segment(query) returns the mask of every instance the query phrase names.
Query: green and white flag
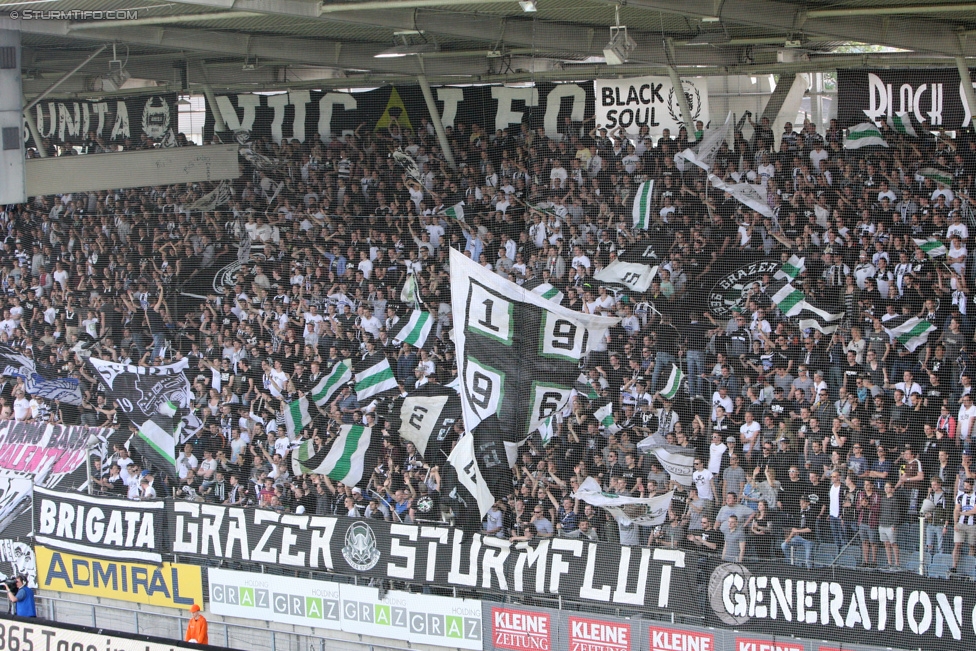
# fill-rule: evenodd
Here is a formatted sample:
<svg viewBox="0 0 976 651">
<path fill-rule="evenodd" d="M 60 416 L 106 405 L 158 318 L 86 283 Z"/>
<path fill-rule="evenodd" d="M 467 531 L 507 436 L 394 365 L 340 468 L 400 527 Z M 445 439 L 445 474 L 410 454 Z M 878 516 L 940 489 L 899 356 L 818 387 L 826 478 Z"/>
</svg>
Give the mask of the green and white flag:
<svg viewBox="0 0 976 651">
<path fill-rule="evenodd" d="M 895 131 L 901 134 L 913 137 L 917 137 L 917 134 L 912 123 L 910 115 L 907 111 L 893 115 L 889 115 L 887 121 L 888 125 Z"/>
<path fill-rule="evenodd" d="M 418 305 L 420 301 L 417 282 L 415 274 L 409 273 L 407 276 L 400 294 L 400 300 L 404 303 L 411 305 Z"/>
<path fill-rule="evenodd" d="M 309 403 L 306 397 L 302 397 L 297 400 L 286 404 L 285 409 L 285 423 L 289 439 L 295 439 L 305 426 L 312 422 L 312 418 L 309 412 Z"/>
<path fill-rule="evenodd" d="M 594 418 L 599 422 L 602 429 L 608 434 L 615 434 L 620 431 L 621 428 L 616 424 L 613 416 L 612 403 L 608 403 L 608 404 L 598 409 L 594 413 Z"/>
<path fill-rule="evenodd" d="M 926 342 L 930 333 L 937 329 L 935 325 L 926 320 L 915 317 L 909 318 L 897 317 L 885 323 L 884 328 L 891 338 L 901 344 L 911 353 Z"/>
<path fill-rule="evenodd" d="M 914 243 L 931 257 L 937 257 L 947 255 L 948 251 L 944 244 L 934 237 L 932 237 L 925 239 L 917 239 L 913 238 Z"/>
<path fill-rule="evenodd" d="M 573 385 L 577 393 L 592 401 L 598 398 L 599 394 L 594 387 L 586 373 L 581 373 Z"/>
<path fill-rule="evenodd" d="M 334 481 L 338 481 L 348 486 L 356 486 L 362 481 L 366 465 L 365 461 L 372 439 L 372 429 L 359 425 L 344 425 L 340 428 L 338 436 L 327 450 L 324 448 L 316 452 L 312 441 L 306 441 L 292 452 L 292 468 L 295 475 L 310 474 L 326 475 Z"/>
<path fill-rule="evenodd" d="M 352 362 L 348 358 L 335 365 L 330 373 L 322 378 L 311 391 L 311 398 L 314 403 L 319 406 L 326 405 L 340 387 L 352 380 Z"/>
<path fill-rule="evenodd" d="M 638 187 L 634 198 L 633 211 L 633 223 L 635 228 L 644 229 L 648 229 L 652 220 L 653 208 L 654 182 L 652 179 L 641 183 Z"/>
<path fill-rule="evenodd" d="M 444 210 L 442 214 L 461 222 L 465 222 L 464 211 L 464 207 L 465 203 L 462 201 Z"/>
<path fill-rule="evenodd" d="M 865 122 L 849 128 L 844 143 L 844 149 L 858 149 L 867 146 L 877 146 L 888 147 L 888 143 L 884 139 L 878 127 L 871 123 Z"/>
<path fill-rule="evenodd" d="M 774 275 L 774 278 L 791 281 L 797 278 L 805 269 L 805 258 L 801 258 L 793 254 Z"/>
<path fill-rule="evenodd" d="M 173 419 L 175 412 L 167 416 L 160 408 L 160 414 L 145 421 L 140 425 L 135 439 L 141 444 L 138 448 L 153 466 L 165 469 L 176 466 L 175 444 L 178 439 L 178 432 L 182 424 L 178 423 L 174 434 Z"/>
<path fill-rule="evenodd" d="M 395 336 L 394 340 L 401 343 L 406 343 L 418 348 L 423 348 L 429 335 L 433 325 L 434 319 L 431 313 L 419 310 L 413 310 L 407 322 Z"/>
<path fill-rule="evenodd" d="M 947 170 L 934 167 L 927 167 L 922 169 L 918 172 L 918 176 L 924 179 L 926 178 L 945 185 L 951 186 L 953 182 L 953 175 Z"/>
<path fill-rule="evenodd" d="M 388 391 L 394 391 L 398 390 L 397 382 L 388 360 L 384 354 L 378 354 L 371 357 L 361 363 L 360 368 L 355 374 L 355 389 L 358 401 L 362 404 L 368 403 L 373 397 Z"/>
<path fill-rule="evenodd" d="M 795 316 L 801 312 L 805 306 L 805 295 L 788 283 L 781 287 L 771 298 L 772 301 L 778 308 L 784 316 Z"/>
<path fill-rule="evenodd" d="M 544 282 L 540 282 L 529 290 L 539 295 L 546 299 L 560 304 L 564 296 L 560 290 L 549 283 Z"/>
<path fill-rule="evenodd" d="M 660 392 L 661 397 L 668 400 L 673 400 L 679 391 L 684 375 L 679 366 L 673 364 L 672 369 L 667 382 Z"/>
<path fill-rule="evenodd" d="M 555 413 L 544 420 L 538 429 L 538 431 L 544 447 L 548 446 L 551 442 L 555 432 Z"/>
</svg>

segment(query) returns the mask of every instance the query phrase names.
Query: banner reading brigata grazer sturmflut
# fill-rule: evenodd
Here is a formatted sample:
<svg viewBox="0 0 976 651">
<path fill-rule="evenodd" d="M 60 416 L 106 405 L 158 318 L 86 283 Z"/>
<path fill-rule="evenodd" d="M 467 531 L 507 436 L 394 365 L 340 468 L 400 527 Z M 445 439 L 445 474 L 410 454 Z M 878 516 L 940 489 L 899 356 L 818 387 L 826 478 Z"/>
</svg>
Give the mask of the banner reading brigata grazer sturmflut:
<svg viewBox="0 0 976 651">
<path fill-rule="evenodd" d="M 395 579 L 412 583 L 500 591 L 521 594 L 558 594 L 570 600 L 613 605 L 668 609 L 683 613 L 696 613 L 694 559 L 680 551 L 625 547 L 566 539 L 542 540 L 530 547 L 445 526 L 419 526 L 335 517 L 283 514 L 255 508 L 234 508 L 190 502 L 167 503 L 172 553 L 182 558 L 190 556 L 202 559 L 260 563 L 282 569 L 326 571 L 348 576 Z"/>
<path fill-rule="evenodd" d="M 807 570 L 779 563 L 747 564 L 715 563 L 710 568 L 706 617 L 710 625 L 758 633 L 835 640 L 841 642 L 874 644 L 898 648 L 953 649 L 972 649 L 976 644 L 976 589 L 971 582 L 924 578 L 909 572 L 891 574 L 845 570 Z"/>
</svg>

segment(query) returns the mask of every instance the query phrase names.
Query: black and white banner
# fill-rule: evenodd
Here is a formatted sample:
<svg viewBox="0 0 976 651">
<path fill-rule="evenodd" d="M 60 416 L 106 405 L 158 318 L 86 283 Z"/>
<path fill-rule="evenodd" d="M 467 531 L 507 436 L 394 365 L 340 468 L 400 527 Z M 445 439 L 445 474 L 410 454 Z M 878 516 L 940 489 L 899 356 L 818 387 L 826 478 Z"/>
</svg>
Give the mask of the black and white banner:
<svg viewBox="0 0 976 651">
<path fill-rule="evenodd" d="M 33 517 L 35 542 L 50 548 L 74 553 L 116 560 L 123 559 L 157 564 L 163 562 L 162 553 L 169 551 L 165 505 L 162 500 L 146 501 L 133 501 L 51 491 L 35 487 Z"/>
<path fill-rule="evenodd" d="M 707 593 L 706 620 L 710 625 L 779 636 L 796 636 L 862 644 L 868 641 L 873 645 L 899 648 L 948 649 L 972 649 L 976 643 L 976 590 L 972 582 L 924 578 L 909 572 L 890 574 L 839 569 L 804 569 L 783 564 L 723 564 L 712 564 Z"/>
<path fill-rule="evenodd" d="M 656 139 L 661 136 L 664 129 L 668 129 L 672 138 L 676 137 L 684 121 L 674 87 L 669 77 L 648 76 L 635 78 L 617 79 L 598 79 L 595 83 L 595 120 L 597 127 L 604 127 L 611 131 L 621 126 L 629 135 L 636 136 L 643 126 L 648 126 L 650 136 Z M 707 80 L 703 78 L 682 79 L 683 90 L 691 113 L 691 121 L 700 120 L 707 125 L 709 121 L 709 112 Z M 688 125 L 689 132 L 694 132 L 694 125 Z"/>
<path fill-rule="evenodd" d="M 927 122 L 934 127 L 943 126 L 947 129 L 957 129 L 970 126 L 971 114 L 957 68 L 939 69 L 841 69 L 837 70 L 838 86 L 838 121 L 842 127 L 849 127 L 864 122 L 866 118 L 875 123 L 883 122 L 890 116 L 907 113 L 916 124 Z"/>
<path fill-rule="evenodd" d="M 67 145 L 82 146 L 88 142 L 90 133 L 108 145 L 123 145 L 128 138 L 135 144 L 141 143 L 143 134 L 156 141 L 163 139 L 171 130 L 178 130 L 177 93 L 154 94 L 92 101 L 68 101 L 56 100 L 39 102 L 32 110 L 41 137 L 57 145 Z M 25 127 L 25 136 L 28 148 L 36 146 Z"/>
<path fill-rule="evenodd" d="M 8 346 L 0 346 L 0 374 L 24 379 L 27 394 L 34 394 L 49 400 L 62 402 L 71 405 L 81 405 L 82 400 L 79 382 L 77 378 L 52 376 L 45 377 L 37 372 L 34 360 L 18 350 Z"/>
<path fill-rule="evenodd" d="M 228 131 L 248 131 L 254 136 L 268 137 L 277 142 L 286 139 L 327 141 L 352 133 L 365 122 L 371 130 L 387 129 L 394 118 L 402 129 L 415 132 L 424 127 L 424 119 L 430 124 L 430 115 L 418 85 L 387 87 L 356 93 L 303 90 L 272 95 L 242 94 L 217 96 L 216 101 Z M 450 126 L 479 124 L 489 133 L 509 127 L 515 130 L 524 122 L 532 128 L 542 127 L 549 136 L 563 132 L 564 117 L 580 125 L 593 111 L 593 84 L 538 84 L 532 88 L 510 88 L 503 86 L 463 87 L 443 87 L 432 89 L 444 125 Z M 205 139 L 209 139 L 214 130 L 214 118 L 208 103 L 204 129 Z"/>
<path fill-rule="evenodd" d="M 178 501 L 171 506 L 172 553 L 181 557 L 258 563 L 286 570 L 326 571 L 349 576 L 395 579 L 414 583 L 529 594 L 558 594 L 567 599 L 612 605 L 669 609 L 683 613 L 697 613 L 694 597 L 694 559 L 680 551 L 623 547 L 571 539 L 542 540 L 532 546 L 465 532 L 457 528 L 409 525 L 351 518 L 282 514 L 267 510 L 235 508 Z"/>
</svg>

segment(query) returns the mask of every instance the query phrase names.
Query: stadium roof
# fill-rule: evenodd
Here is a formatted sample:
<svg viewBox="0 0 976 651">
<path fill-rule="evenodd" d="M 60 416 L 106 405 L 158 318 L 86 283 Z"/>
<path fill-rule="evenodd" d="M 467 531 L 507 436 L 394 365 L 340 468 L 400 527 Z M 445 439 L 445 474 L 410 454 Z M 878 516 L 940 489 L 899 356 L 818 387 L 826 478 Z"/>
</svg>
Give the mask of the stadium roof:
<svg viewBox="0 0 976 651">
<path fill-rule="evenodd" d="M 104 44 L 116 44 L 115 55 L 132 78 L 121 91 L 137 92 L 154 83 L 176 91 L 208 81 L 215 90 L 269 90 L 302 87 L 329 88 L 363 87 L 427 76 L 431 82 L 457 84 L 572 80 L 665 72 L 671 64 L 683 75 L 758 74 L 824 70 L 852 66 L 956 66 L 956 57 L 976 57 L 976 3 L 899 3 L 888 0 L 817 2 L 766 0 L 629 0 L 623 4 L 602 0 L 508 0 L 365 0 L 361 1 L 273 0 L 0 0 L 0 27 L 23 31 L 25 92 L 30 98 Z M 57 91 L 61 95 L 110 95 L 99 82 L 110 70 L 113 48 L 109 47 Z M 620 20 L 637 46 L 624 65 L 607 66 L 602 55 L 618 10 Z M 850 54 L 850 42 L 884 46 L 883 51 Z M 424 55 L 375 58 L 395 46 Z M 40 11 L 45 19 L 24 20 L 24 13 Z M 111 15 L 58 12 L 124 12 Z"/>
</svg>

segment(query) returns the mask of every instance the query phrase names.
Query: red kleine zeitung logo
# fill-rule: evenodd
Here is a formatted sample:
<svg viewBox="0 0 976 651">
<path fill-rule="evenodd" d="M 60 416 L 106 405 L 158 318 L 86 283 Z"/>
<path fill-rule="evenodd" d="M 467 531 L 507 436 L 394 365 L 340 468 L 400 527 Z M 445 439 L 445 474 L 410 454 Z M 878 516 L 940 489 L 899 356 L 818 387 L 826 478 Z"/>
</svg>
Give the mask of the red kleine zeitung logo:
<svg viewBox="0 0 976 651">
<path fill-rule="evenodd" d="M 548 613 L 526 611 L 496 607 L 492 607 L 492 640 L 495 647 L 517 651 L 551 651 L 551 634 L 550 617 Z"/>
<path fill-rule="evenodd" d="M 569 618 L 570 628 L 570 634 L 568 651 L 631 651 L 631 626 L 627 624 L 572 616 Z"/>
<path fill-rule="evenodd" d="M 650 651 L 714 651 L 714 636 L 711 634 L 666 627 L 649 626 Z"/>
<path fill-rule="evenodd" d="M 801 643 L 788 641 L 783 641 L 779 640 L 775 641 L 754 639 L 740 637 L 736 637 L 735 646 L 736 651 L 806 651 L 805 645 Z"/>
</svg>

